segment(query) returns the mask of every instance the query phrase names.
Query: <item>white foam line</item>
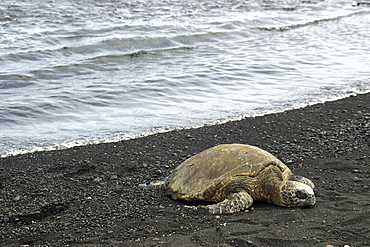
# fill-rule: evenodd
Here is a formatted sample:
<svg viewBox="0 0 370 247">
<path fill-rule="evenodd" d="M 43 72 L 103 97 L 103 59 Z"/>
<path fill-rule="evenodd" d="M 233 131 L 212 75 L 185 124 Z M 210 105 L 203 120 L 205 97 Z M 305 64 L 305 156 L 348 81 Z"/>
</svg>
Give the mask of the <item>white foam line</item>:
<svg viewBox="0 0 370 247">
<path fill-rule="evenodd" d="M 60 150 L 67 149 L 79 146 L 84 146 L 96 144 L 108 143 L 112 143 L 117 142 L 144 137 L 160 133 L 164 133 L 176 130 L 193 129 L 197 129 L 206 126 L 210 126 L 222 124 L 229 122 L 235 121 L 239 121 L 246 118 L 251 117 L 257 117 L 272 114 L 280 113 L 289 110 L 299 109 L 308 106 L 337 100 L 342 99 L 359 94 L 370 93 L 370 88 L 369 90 L 358 92 L 350 91 L 345 94 L 339 94 L 335 96 L 324 98 L 310 102 L 300 103 L 293 107 L 288 107 L 275 110 L 262 111 L 255 114 L 247 114 L 235 117 L 222 119 L 217 120 L 213 122 L 195 125 L 191 126 L 169 127 L 155 128 L 150 131 L 146 131 L 142 133 L 137 135 L 133 135 L 127 134 L 121 135 L 115 138 L 104 139 L 98 140 L 79 140 L 67 142 L 58 145 L 43 147 L 36 147 L 29 149 L 22 149 L 11 151 L 5 153 L 0 156 L 2 158 L 24 154 L 45 151 Z"/>
</svg>

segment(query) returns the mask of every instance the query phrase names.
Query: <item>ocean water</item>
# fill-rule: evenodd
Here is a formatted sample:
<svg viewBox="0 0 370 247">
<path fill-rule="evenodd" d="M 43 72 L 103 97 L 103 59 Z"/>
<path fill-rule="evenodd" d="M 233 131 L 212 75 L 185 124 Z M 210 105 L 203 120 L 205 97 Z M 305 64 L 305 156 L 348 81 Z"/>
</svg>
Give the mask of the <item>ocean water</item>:
<svg viewBox="0 0 370 247">
<path fill-rule="evenodd" d="M 198 126 L 301 107 L 309 104 L 342 98 L 352 94 L 370 92 L 370 5 L 351 6 L 351 1 L 343 0 L 122 0 L 21 0 L 17 1 L 1 0 L 0 5 L 0 153 L 1 157 L 38 150 L 57 149 L 91 143 L 115 141 L 172 129 Z"/>
</svg>

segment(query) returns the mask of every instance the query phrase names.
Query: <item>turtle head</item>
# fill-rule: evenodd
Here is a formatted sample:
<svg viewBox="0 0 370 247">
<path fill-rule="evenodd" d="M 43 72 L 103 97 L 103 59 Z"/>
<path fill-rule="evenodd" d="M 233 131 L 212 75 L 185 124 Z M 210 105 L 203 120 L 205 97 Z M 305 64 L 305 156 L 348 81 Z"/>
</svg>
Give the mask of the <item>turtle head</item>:
<svg viewBox="0 0 370 247">
<path fill-rule="evenodd" d="M 285 181 L 282 183 L 281 192 L 280 190 L 281 199 L 279 203 L 277 203 L 278 205 L 287 207 L 300 206 L 314 206 L 316 202 L 315 194 L 313 189 L 308 185 L 304 183 L 296 181 Z"/>
</svg>

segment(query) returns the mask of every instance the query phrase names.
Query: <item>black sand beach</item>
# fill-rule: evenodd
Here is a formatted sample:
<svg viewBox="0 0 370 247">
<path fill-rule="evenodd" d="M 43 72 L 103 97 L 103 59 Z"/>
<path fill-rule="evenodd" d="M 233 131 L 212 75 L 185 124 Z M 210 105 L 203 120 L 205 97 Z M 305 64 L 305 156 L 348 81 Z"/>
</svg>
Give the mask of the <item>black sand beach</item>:
<svg viewBox="0 0 370 247">
<path fill-rule="evenodd" d="M 0 159 L 0 184 L 1 188 L 0 205 L 0 246 L 36 245 L 47 246 L 221 246 L 345 246 L 370 246 L 370 93 L 289 111 L 194 129 L 173 131 L 116 143 L 92 145 L 57 151 L 39 152 Z M 250 210 L 229 215 L 216 216 L 197 206 L 201 204 L 172 200 L 162 191 L 143 189 L 137 185 L 165 178 L 177 165 L 194 154 L 221 143 L 244 143 L 261 147 L 286 163 L 295 173 L 312 179 L 318 188 L 317 203 L 314 208 L 283 208 L 271 204 L 256 202 Z"/>
</svg>

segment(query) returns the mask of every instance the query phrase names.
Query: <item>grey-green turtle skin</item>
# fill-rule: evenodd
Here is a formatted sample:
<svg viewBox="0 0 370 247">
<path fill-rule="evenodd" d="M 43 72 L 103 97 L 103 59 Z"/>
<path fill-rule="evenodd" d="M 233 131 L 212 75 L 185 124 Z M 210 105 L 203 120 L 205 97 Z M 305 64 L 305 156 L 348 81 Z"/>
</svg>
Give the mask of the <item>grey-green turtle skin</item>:
<svg viewBox="0 0 370 247">
<path fill-rule="evenodd" d="M 168 194 L 174 199 L 180 199 L 189 201 L 202 200 L 215 203 L 205 206 L 211 214 L 222 214 L 238 212 L 246 209 L 250 207 L 254 201 L 266 201 L 277 205 L 286 207 L 301 206 L 312 206 L 316 204 L 315 193 L 315 186 L 309 179 L 299 176 L 295 176 L 287 166 L 271 154 L 255 146 L 240 144 L 223 144 L 208 149 L 186 160 L 176 168 L 167 180 L 157 183 L 160 188 L 167 190 Z"/>
</svg>

